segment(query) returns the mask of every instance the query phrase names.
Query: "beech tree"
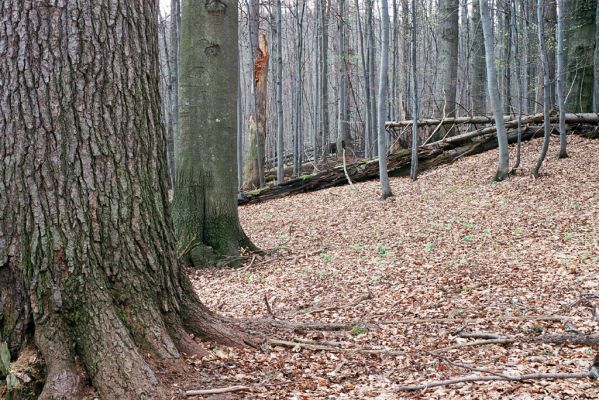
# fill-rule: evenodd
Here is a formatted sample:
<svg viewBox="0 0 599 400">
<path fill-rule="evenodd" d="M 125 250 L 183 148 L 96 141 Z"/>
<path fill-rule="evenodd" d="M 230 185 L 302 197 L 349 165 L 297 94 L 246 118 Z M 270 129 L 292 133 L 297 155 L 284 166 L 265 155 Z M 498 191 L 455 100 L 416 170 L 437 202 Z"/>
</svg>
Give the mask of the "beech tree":
<svg viewBox="0 0 599 400">
<path fill-rule="evenodd" d="M 181 352 L 195 354 L 204 350 L 186 334 L 242 345 L 248 340 L 203 306 L 178 262 L 167 194 L 167 170 L 165 133 L 161 121 L 158 61 L 157 2 L 116 0 L 97 2 L 86 0 L 49 3 L 30 0 L 4 0 L 0 9 L 0 152 L 0 316 L 0 342 L 7 342 L 13 361 L 26 345 L 38 348 L 46 364 L 46 383 L 39 399 L 81 398 L 87 377 L 102 399 L 164 398 L 164 392 L 145 355 L 159 362 L 179 359 Z M 216 50 L 197 36 L 202 54 Z"/>
<path fill-rule="evenodd" d="M 237 163 L 236 154 L 238 62 L 238 27 L 237 4 L 235 0 L 211 1 L 201 6 L 192 0 L 183 0 L 181 6 L 181 30 L 179 84 L 179 129 L 176 135 L 175 152 L 175 193 L 173 205 L 173 219 L 179 247 L 191 263 L 197 267 L 225 262 L 237 262 L 240 247 L 254 248 L 240 226 L 237 209 Z"/>
<path fill-rule="evenodd" d="M 378 116 L 377 120 L 379 125 L 377 130 L 378 135 L 379 170 L 382 193 L 381 198 L 385 199 L 393 195 L 390 187 L 387 166 L 387 134 L 385 130 L 385 126 L 387 101 L 387 91 L 388 50 L 389 34 L 389 12 L 387 0 L 382 0 L 381 4 L 382 18 L 382 28 L 381 55 L 378 94 Z"/>
<path fill-rule="evenodd" d="M 493 180 L 496 181 L 501 181 L 509 178 L 509 150 L 503 115 L 501 96 L 497 82 L 497 71 L 494 54 L 494 38 L 493 27 L 489 11 L 488 0 L 479 0 L 480 11 L 482 28 L 483 28 L 487 73 L 487 83 L 488 91 L 494 113 L 497 130 L 497 136 L 499 144 L 499 159 L 498 168 Z"/>
</svg>

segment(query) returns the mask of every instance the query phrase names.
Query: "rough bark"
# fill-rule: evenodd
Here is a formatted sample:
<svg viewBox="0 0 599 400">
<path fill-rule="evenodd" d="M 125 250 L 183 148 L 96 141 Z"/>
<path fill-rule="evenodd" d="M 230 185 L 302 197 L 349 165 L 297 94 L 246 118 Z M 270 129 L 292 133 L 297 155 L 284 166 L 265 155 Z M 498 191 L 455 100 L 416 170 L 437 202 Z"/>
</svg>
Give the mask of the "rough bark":
<svg viewBox="0 0 599 400">
<path fill-rule="evenodd" d="M 175 146 L 176 162 L 176 182 L 173 206 L 173 219 L 179 248 L 187 250 L 184 257 L 196 267 L 217 264 L 238 258 L 240 247 L 253 247 L 240 226 L 236 204 L 237 188 L 236 130 L 237 126 L 236 104 L 237 100 L 238 33 L 237 1 L 211 1 L 200 6 L 193 0 L 184 0 L 182 4 L 179 85 L 179 129 Z"/>
<path fill-rule="evenodd" d="M 158 61 L 157 3 L 115 0 L 98 3 L 89 0 L 49 3 L 30 0 L 5 0 L 0 8 L 0 138 L 0 278 L 0 333 L 9 340 L 14 360 L 29 332 L 47 364 L 46 384 L 39 399 L 80 397 L 84 371 L 102 399 L 163 398 L 164 392 L 144 355 L 160 360 L 177 360 L 182 352 L 203 351 L 185 332 L 240 345 L 245 337 L 227 328 L 221 319 L 203 307 L 178 263 L 167 195 L 167 169 L 165 133 L 161 122 Z"/>
</svg>

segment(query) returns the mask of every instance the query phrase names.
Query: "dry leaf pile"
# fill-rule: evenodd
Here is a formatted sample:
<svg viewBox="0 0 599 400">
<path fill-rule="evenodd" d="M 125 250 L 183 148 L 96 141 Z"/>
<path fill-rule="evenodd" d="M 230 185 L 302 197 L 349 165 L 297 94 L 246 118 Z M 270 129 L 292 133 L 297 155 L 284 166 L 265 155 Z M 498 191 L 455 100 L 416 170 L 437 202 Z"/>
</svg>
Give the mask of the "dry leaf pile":
<svg viewBox="0 0 599 400">
<path fill-rule="evenodd" d="M 267 353 L 217 347 L 212 358 L 188 361 L 195 371 L 178 385 L 182 388 L 246 385 L 251 391 L 221 398 L 284 399 L 395 398 L 460 399 L 599 398 L 599 383 L 587 380 L 468 383 L 416 392 L 395 392 L 398 386 L 479 373 L 457 366 L 462 364 L 510 375 L 543 372 L 586 372 L 597 351 L 585 345 L 525 343 L 462 346 L 477 340 L 461 337 L 464 332 L 488 332 L 507 337 L 599 333 L 599 268 L 599 142 L 572 136 L 569 147 L 570 159 L 557 160 L 558 139 L 554 139 L 540 179 L 536 180 L 525 170 L 506 183 L 490 184 L 496 165 L 496 150 L 470 157 L 422 174 L 414 184 L 404 177 L 390 180 L 395 197 L 380 202 L 377 181 L 335 188 L 244 207 L 240 210 L 243 227 L 258 246 L 270 252 L 265 257 L 248 257 L 241 269 L 211 269 L 194 272 L 194 283 L 203 301 L 218 313 L 246 321 L 248 329 L 258 329 L 251 319 L 279 319 L 301 323 L 349 323 L 350 329 L 337 331 L 280 328 L 260 324 L 261 334 L 281 340 L 325 346 L 326 350 L 270 344 Z M 523 165 L 530 168 L 541 146 L 540 139 L 523 144 Z"/>
</svg>

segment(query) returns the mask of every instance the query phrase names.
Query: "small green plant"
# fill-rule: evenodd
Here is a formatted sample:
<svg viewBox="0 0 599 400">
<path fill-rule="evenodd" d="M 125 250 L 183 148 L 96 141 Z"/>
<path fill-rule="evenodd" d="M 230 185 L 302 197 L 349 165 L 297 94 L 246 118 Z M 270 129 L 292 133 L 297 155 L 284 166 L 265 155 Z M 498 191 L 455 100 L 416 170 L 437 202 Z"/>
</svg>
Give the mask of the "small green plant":
<svg viewBox="0 0 599 400">
<path fill-rule="evenodd" d="M 435 244 L 433 243 L 426 243 L 424 246 L 426 252 L 430 252 L 434 248 Z"/>
<path fill-rule="evenodd" d="M 377 283 L 381 282 L 382 278 L 383 277 L 378 276 L 374 276 L 372 277 L 371 278 L 371 282 L 376 283 Z"/>
<path fill-rule="evenodd" d="M 490 230 L 485 228 L 483 231 L 483 235 L 486 236 L 490 236 Z"/>
<path fill-rule="evenodd" d="M 273 214 L 267 211 L 265 212 L 263 212 L 262 217 L 264 220 L 268 221 L 272 219 L 273 218 Z"/>
<path fill-rule="evenodd" d="M 245 274 L 245 278 L 247 282 L 252 283 L 256 283 L 264 281 L 264 277 L 263 276 L 259 274 L 254 274 L 249 272 Z"/>
<path fill-rule="evenodd" d="M 365 327 L 357 325 L 355 326 L 353 326 L 350 332 L 352 335 L 356 336 L 364 334 L 368 332 L 368 331 Z"/>
<path fill-rule="evenodd" d="M 465 235 L 463 239 L 468 242 L 469 242 L 474 240 L 474 236 L 472 235 Z"/>
<path fill-rule="evenodd" d="M 383 245 L 384 244 L 379 244 L 377 248 L 377 250 L 378 254 L 383 256 L 387 256 L 388 252 L 388 250 L 387 246 Z"/>
<path fill-rule="evenodd" d="M 323 260 L 326 262 L 331 262 L 333 259 L 333 255 L 327 253 L 323 253 L 325 254 L 322 254 Z"/>
<path fill-rule="evenodd" d="M 522 236 L 524 233 L 524 228 L 519 227 L 512 229 L 512 234 L 515 236 Z"/>
<path fill-rule="evenodd" d="M 571 240 L 573 237 L 573 233 L 568 231 L 564 233 L 564 239 L 567 240 Z"/>
<path fill-rule="evenodd" d="M 354 251 L 359 251 L 363 250 L 364 246 L 362 243 L 359 243 L 351 245 L 351 249 Z"/>
</svg>

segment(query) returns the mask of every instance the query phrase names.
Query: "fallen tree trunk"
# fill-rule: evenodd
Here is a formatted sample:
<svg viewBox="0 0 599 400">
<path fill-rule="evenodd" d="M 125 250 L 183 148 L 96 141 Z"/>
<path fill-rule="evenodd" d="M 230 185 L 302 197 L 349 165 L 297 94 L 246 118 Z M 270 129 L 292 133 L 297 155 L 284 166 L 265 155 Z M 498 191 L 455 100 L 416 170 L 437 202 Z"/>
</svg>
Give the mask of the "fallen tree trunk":
<svg viewBox="0 0 599 400">
<path fill-rule="evenodd" d="M 495 120 L 494 116 L 471 116 L 467 117 L 460 117 L 437 119 L 421 119 L 416 122 L 419 127 L 426 126 L 430 126 L 456 124 L 493 124 Z M 598 113 L 568 113 L 566 116 L 566 123 L 597 123 L 599 119 Z M 414 120 L 402 120 L 400 121 L 388 121 L 384 124 L 386 129 L 391 129 L 412 126 Z M 523 116 L 522 121 L 523 124 L 534 122 L 543 122 L 543 113 Z M 517 119 L 510 120 L 511 116 L 504 116 L 504 120 L 513 126 L 517 123 Z M 558 122 L 559 115 L 554 115 L 551 122 Z"/>
<path fill-rule="evenodd" d="M 459 158 L 476 154 L 493 149 L 498 146 L 495 126 L 490 126 L 421 146 L 418 151 L 419 169 L 421 171 L 454 161 Z M 338 166 L 331 169 L 312 175 L 302 177 L 288 181 L 281 185 L 273 186 L 244 193 L 243 197 L 238 200 L 239 205 L 254 203 L 332 187 L 347 184 L 347 178 L 342 166 Z M 353 182 L 360 182 L 378 178 L 379 174 L 378 165 L 378 158 L 373 160 L 363 160 L 347 166 L 347 174 Z M 388 170 L 390 176 L 408 176 L 410 172 L 410 151 L 403 149 L 388 156 Z M 543 122 L 543 113 L 523 117 L 521 121 L 523 126 L 522 141 L 531 140 L 543 127 L 525 126 Z M 566 122 L 571 125 L 578 124 L 599 125 L 599 113 L 567 113 Z M 510 120 L 505 123 L 507 129 L 512 129 L 508 136 L 509 143 L 515 143 L 517 138 L 513 128 L 517 127 L 517 120 Z M 596 130 L 590 133 L 580 132 L 585 136 L 591 138 L 597 136 Z M 550 117 L 552 122 L 557 122 L 558 115 Z"/>
<path fill-rule="evenodd" d="M 274 186 L 248 192 L 238 201 L 239 205 L 254 203 L 332 187 L 347 184 L 347 178 L 342 165 L 310 176 L 302 177 L 288 181 L 281 185 Z M 419 165 L 420 171 L 451 162 L 459 158 L 480 153 L 497 147 L 497 139 L 491 134 L 478 141 L 469 140 L 467 144 L 460 144 L 444 141 L 435 142 L 428 145 L 422 146 L 418 149 Z M 378 178 L 379 174 L 378 159 L 366 161 L 364 160 L 347 166 L 347 174 L 353 182 L 360 182 Z M 388 170 L 390 176 L 408 176 L 410 172 L 410 151 L 403 149 L 396 153 L 389 155 L 388 160 Z M 522 140 L 530 140 L 540 130 L 533 128 L 525 128 L 522 135 Z M 516 134 L 512 132 L 509 136 L 510 143 L 515 142 Z"/>
</svg>

